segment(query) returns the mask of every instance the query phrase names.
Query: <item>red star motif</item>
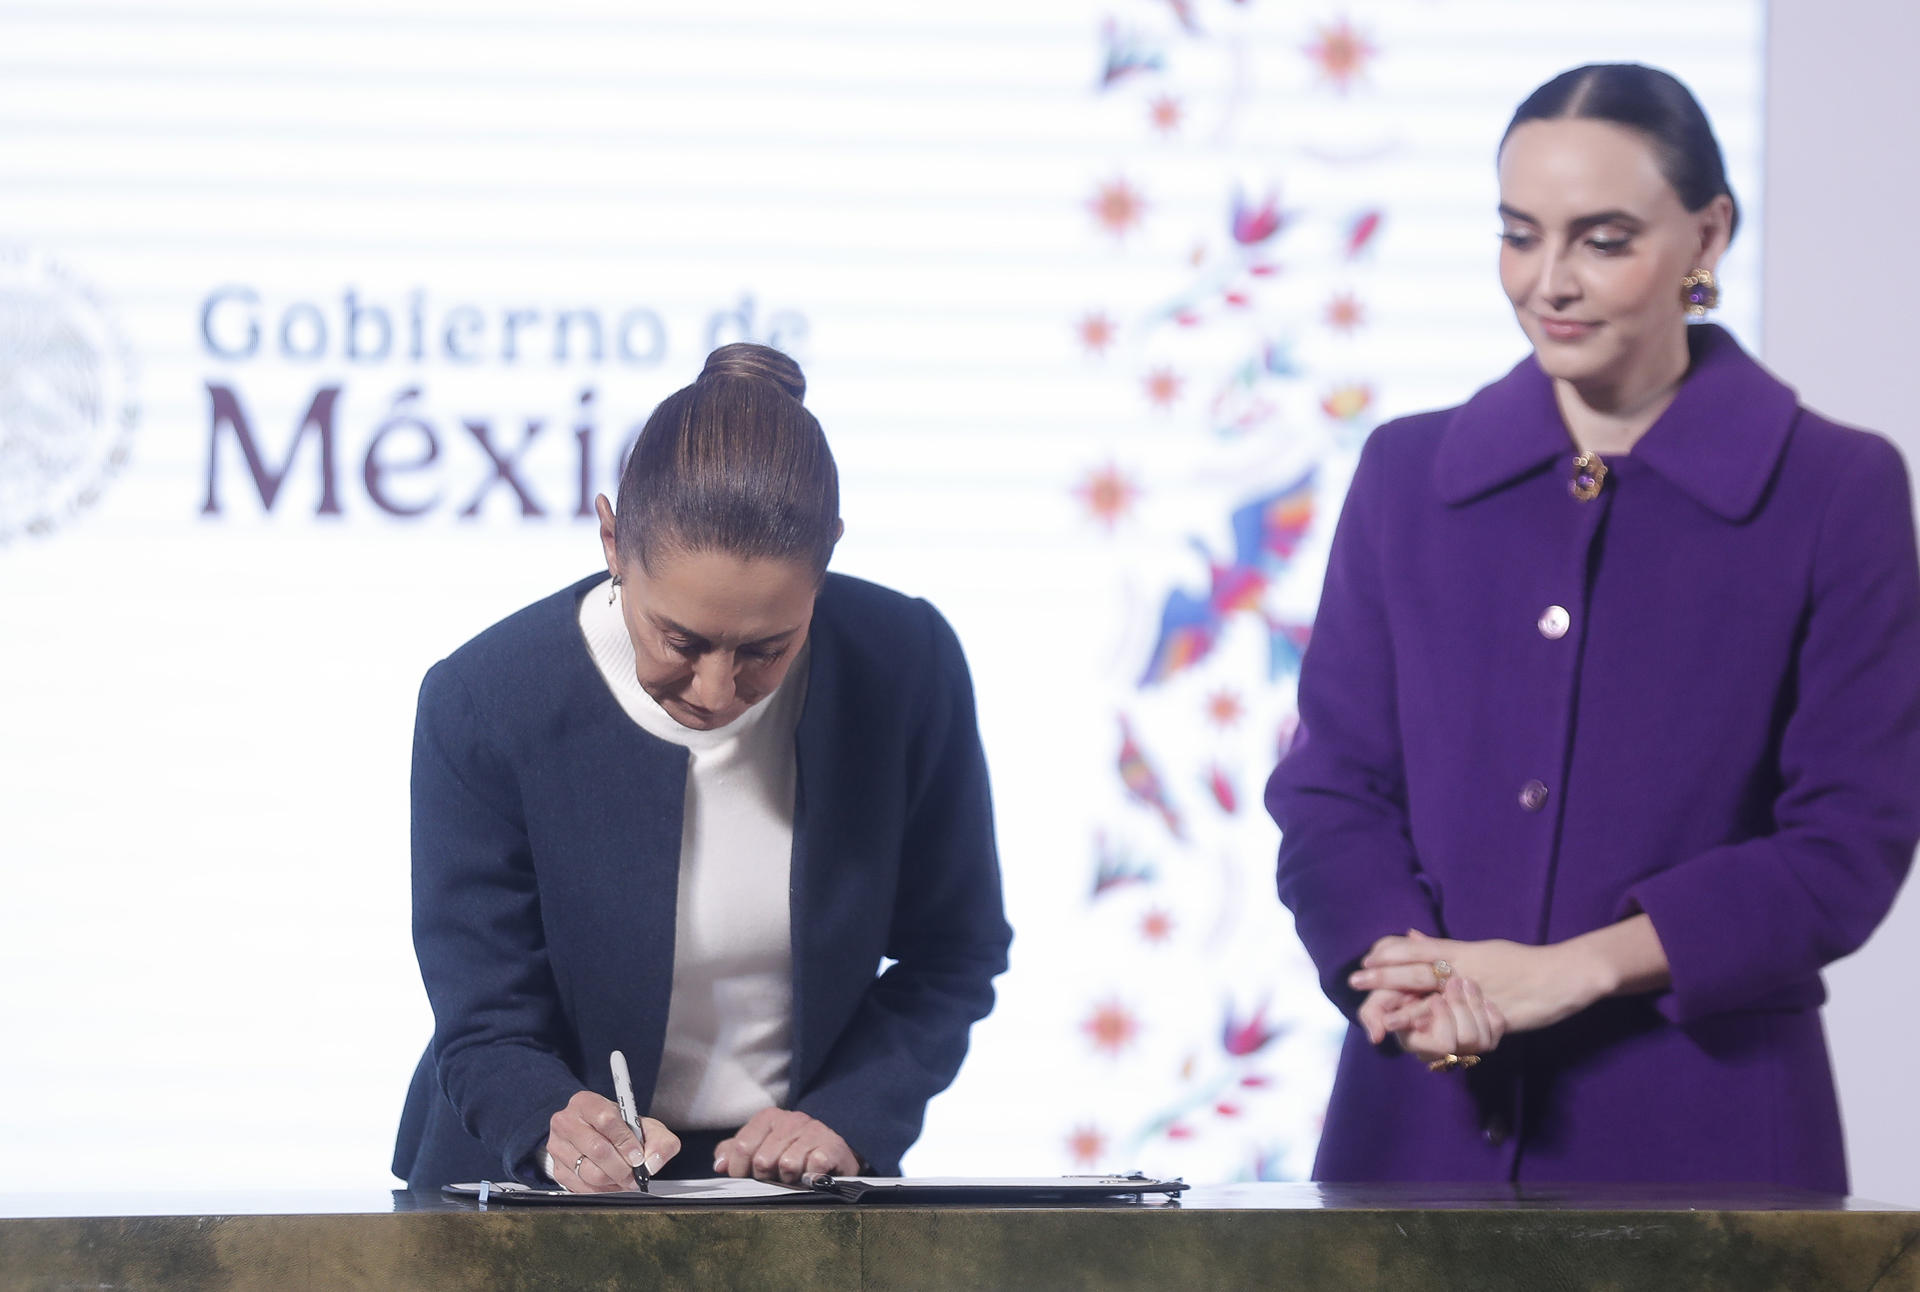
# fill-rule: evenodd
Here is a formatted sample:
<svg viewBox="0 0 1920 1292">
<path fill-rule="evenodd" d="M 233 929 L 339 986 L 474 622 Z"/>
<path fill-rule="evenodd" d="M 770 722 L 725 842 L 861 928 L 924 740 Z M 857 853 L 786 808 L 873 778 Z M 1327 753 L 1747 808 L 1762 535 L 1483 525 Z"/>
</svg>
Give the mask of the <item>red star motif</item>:
<svg viewBox="0 0 1920 1292">
<path fill-rule="evenodd" d="M 1222 729 L 1234 727 L 1245 714 L 1245 708 L 1237 693 L 1229 689 L 1222 689 L 1209 697 L 1206 703 L 1206 710 L 1209 720 Z"/>
<path fill-rule="evenodd" d="M 1134 1042 L 1140 1030 L 1139 1021 L 1124 1004 L 1116 1000 L 1110 1000 L 1097 1006 L 1080 1027 L 1095 1049 L 1116 1058 Z"/>
<path fill-rule="evenodd" d="M 1169 409 L 1180 397 L 1185 380 L 1170 367 L 1162 367 L 1148 374 L 1144 381 L 1147 398 L 1156 408 Z"/>
<path fill-rule="evenodd" d="M 1096 1125 L 1082 1124 L 1074 1129 L 1067 1138 L 1067 1148 L 1075 1164 L 1082 1167 L 1094 1168 L 1104 1154 L 1106 1147 L 1106 1138 Z"/>
<path fill-rule="evenodd" d="M 1103 312 L 1094 311 L 1087 314 L 1075 325 L 1081 343 L 1090 353 L 1102 355 L 1117 337 L 1118 328 L 1115 322 Z"/>
<path fill-rule="evenodd" d="M 1350 334 L 1366 323 L 1365 308 L 1351 292 L 1342 292 L 1335 295 L 1328 303 L 1325 313 L 1326 324 L 1332 330 L 1345 334 Z"/>
<path fill-rule="evenodd" d="M 1117 237 L 1123 237 L 1139 225 L 1143 219 L 1146 206 L 1145 198 L 1122 177 L 1098 186 L 1088 205 L 1096 220 L 1106 231 Z"/>
<path fill-rule="evenodd" d="M 1166 942 L 1172 933 L 1174 922 L 1170 914 L 1164 910 L 1156 907 L 1148 911 L 1142 918 L 1140 925 L 1140 932 L 1143 939 L 1151 944 L 1160 944 Z"/>
<path fill-rule="evenodd" d="M 1149 116 L 1152 126 L 1162 134 L 1170 134 L 1178 130 L 1184 120 L 1184 108 L 1179 100 L 1170 95 L 1161 95 L 1149 103 Z"/>
<path fill-rule="evenodd" d="M 1091 517 L 1111 532 L 1129 515 L 1142 490 L 1118 466 L 1110 465 L 1090 471 L 1075 491 Z"/>
<path fill-rule="evenodd" d="M 1344 16 L 1335 23 L 1318 27 L 1315 41 L 1305 47 L 1305 52 L 1318 66 L 1323 77 L 1332 83 L 1336 90 L 1344 94 L 1350 90 L 1354 82 L 1363 77 L 1368 61 L 1379 52 Z"/>
</svg>

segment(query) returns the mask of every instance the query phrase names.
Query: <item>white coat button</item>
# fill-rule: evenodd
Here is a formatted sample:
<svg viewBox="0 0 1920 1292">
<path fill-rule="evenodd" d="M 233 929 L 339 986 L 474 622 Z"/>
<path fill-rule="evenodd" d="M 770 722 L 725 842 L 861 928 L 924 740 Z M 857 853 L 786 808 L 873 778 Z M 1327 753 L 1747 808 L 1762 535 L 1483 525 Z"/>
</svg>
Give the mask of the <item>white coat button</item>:
<svg viewBox="0 0 1920 1292">
<path fill-rule="evenodd" d="M 1528 812 L 1537 812 L 1546 804 L 1549 794 L 1547 787 L 1537 779 L 1526 782 L 1519 792 L 1518 799 L 1520 806 Z"/>
<path fill-rule="evenodd" d="M 1544 638 L 1551 640 L 1558 640 L 1565 636 L 1570 626 L 1570 614 L 1564 607 L 1557 605 L 1550 605 L 1541 614 L 1536 622 L 1537 629 Z"/>
</svg>

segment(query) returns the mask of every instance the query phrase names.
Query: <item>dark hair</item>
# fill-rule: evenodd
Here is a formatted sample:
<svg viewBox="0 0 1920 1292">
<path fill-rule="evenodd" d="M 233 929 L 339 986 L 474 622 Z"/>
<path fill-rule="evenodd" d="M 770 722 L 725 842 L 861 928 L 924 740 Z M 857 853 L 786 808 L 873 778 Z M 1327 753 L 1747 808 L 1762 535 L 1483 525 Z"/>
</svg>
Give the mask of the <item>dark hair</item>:
<svg viewBox="0 0 1920 1292">
<path fill-rule="evenodd" d="M 1662 172 L 1688 211 L 1699 211 L 1720 194 L 1735 202 L 1728 237 L 1738 228 L 1739 209 L 1727 181 L 1722 153 L 1705 113 L 1687 87 L 1667 72 L 1638 64 L 1590 64 L 1561 73 L 1536 89 L 1518 108 L 1501 139 L 1501 149 L 1516 128 L 1527 121 L 1569 118 L 1599 120 L 1637 131 L 1651 144 Z"/>
<path fill-rule="evenodd" d="M 614 543 L 621 559 L 638 559 L 645 568 L 651 556 L 665 550 L 724 552 L 744 558 L 773 558 L 803 562 L 823 576 L 837 539 L 839 518 L 837 469 L 817 419 L 802 404 L 806 378 L 789 356 L 765 346 L 735 342 L 711 353 L 698 379 L 661 402 L 649 418 L 624 467 L 618 493 Z"/>
</svg>

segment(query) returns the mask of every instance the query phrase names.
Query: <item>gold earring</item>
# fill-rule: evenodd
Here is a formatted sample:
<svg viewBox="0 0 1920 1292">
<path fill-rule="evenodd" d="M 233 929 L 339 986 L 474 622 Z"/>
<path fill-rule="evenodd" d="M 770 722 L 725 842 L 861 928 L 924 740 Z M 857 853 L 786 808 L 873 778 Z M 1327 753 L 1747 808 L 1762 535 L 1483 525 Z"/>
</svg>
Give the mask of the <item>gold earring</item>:
<svg viewBox="0 0 1920 1292">
<path fill-rule="evenodd" d="M 1681 297 L 1688 313 L 1696 317 L 1702 317 L 1720 305 L 1719 288 L 1713 272 L 1705 268 L 1697 268 L 1683 277 Z"/>
</svg>

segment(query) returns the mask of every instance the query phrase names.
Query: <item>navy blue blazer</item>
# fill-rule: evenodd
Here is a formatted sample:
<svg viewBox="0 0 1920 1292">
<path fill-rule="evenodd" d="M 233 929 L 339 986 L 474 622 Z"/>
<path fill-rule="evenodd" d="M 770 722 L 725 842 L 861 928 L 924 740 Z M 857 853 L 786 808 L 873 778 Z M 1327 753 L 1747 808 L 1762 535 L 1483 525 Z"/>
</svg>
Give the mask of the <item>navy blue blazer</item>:
<svg viewBox="0 0 1920 1292">
<path fill-rule="evenodd" d="M 589 655 L 577 622 L 579 599 L 605 576 L 596 575 L 507 617 L 432 667 L 420 688 L 412 766 L 413 937 L 436 1024 L 403 1111 L 392 1169 L 416 1188 L 504 1175 L 535 1183 L 551 1116 L 583 1087 L 612 1098 L 609 1052 L 625 1052 L 643 1109 L 657 1078 L 670 994 L 687 751 L 644 732 L 622 711 Z M 970 1025 L 989 1011 L 1011 936 L 1004 914 L 988 786 L 966 666 L 955 634 L 930 605 L 859 580 L 829 574 L 815 604 L 806 699 L 796 735 L 796 816 L 791 878 L 794 1019 L 789 1104 L 836 1130 L 877 1172 L 891 1174 L 920 1131 L 927 1101 L 951 1082 L 965 1054 Z"/>
</svg>

